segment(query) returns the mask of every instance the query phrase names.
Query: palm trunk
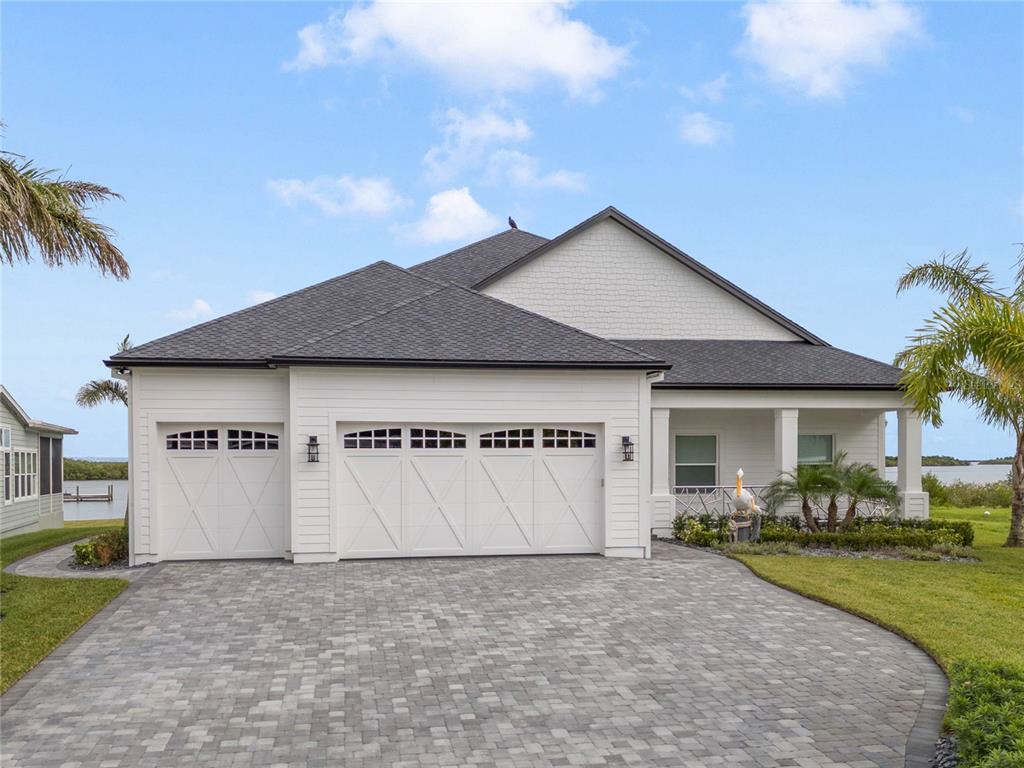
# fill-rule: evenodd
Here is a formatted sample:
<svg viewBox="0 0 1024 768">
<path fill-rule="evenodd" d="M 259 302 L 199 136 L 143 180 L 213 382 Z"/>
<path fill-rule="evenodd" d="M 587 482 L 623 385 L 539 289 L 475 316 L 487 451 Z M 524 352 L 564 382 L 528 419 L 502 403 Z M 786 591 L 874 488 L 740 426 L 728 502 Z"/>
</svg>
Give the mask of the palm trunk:
<svg viewBox="0 0 1024 768">
<path fill-rule="evenodd" d="M 845 530 L 850 527 L 856 516 L 857 505 L 858 501 L 855 497 L 850 497 L 849 504 L 842 521 L 840 525 L 840 530 Z"/>
<path fill-rule="evenodd" d="M 1005 546 L 1010 547 L 1024 547 L 1024 430 L 1019 430 L 1017 436 L 1017 444 L 1011 472 L 1011 483 L 1012 489 L 1010 529 Z"/>
<path fill-rule="evenodd" d="M 805 523 L 810 531 L 816 533 L 821 531 L 813 515 L 810 504 L 809 499 L 804 497 L 801 504 L 801 509 L 805 522 Z"/>
<path fill-rule="evenodd" d="M 834 495 L 830 495 L 827 511 L 827 528 L 828 532 L 835 532 L 837 528 L 838 514 L 838 510 L 837 497 Z"/>
</svg>

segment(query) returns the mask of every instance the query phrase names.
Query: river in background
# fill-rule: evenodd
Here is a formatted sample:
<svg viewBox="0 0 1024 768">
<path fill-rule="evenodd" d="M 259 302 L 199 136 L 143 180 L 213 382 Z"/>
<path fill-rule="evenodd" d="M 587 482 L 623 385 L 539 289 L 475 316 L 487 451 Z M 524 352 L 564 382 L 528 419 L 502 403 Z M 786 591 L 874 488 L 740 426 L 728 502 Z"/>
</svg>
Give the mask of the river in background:
<svg viewBox="0 0 1024 768">
<path fill-rule="evenodd" d="M 109 485 L 113 485 L 114 497 L 113 502 L 64 502 L 64 520 L 69 521 L 124 518 L 128 493 L 128 480 L 92 480 L 72 481 L 64 480 L 64 491 L 74 493 L 78 490 L 82 493 L 105 493 Z"/>
<path fill-rule="evenodd" d="M 922 467 L 922 472 L 934 474 L 942 483 L 947 484 L 959 481 L 983 484 L 1004 481 L 1012 468 L 1009 464 L 973 464 L 964 466 L 928 466 Z M 897 478 L 897 467 L 886 467 L 886 478 L 894 482 Z"/>
</svg>

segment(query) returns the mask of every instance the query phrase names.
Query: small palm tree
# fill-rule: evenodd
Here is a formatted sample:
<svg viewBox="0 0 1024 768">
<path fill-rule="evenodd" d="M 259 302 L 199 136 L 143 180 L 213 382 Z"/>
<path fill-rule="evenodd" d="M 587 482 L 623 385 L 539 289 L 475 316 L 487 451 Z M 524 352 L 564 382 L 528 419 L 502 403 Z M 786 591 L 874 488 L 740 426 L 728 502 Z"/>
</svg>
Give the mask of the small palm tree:
<svg viewBox="0 0 1024 768">
<path fill-rule="evenodd" d="M 839 529 L 847 529 L 856 517 L 858 505 L 863 501 L 881 501 L 894 508 L 898 503 L 898 492 L 895 484 L 883 478 L 873 466 L 863 463 L 851 463 L 838 467 L 840 485 L 847 500 L 847 508 Z"/>
<path fill-rule="evenodd" d="M 985 423 L 1012 431 L 1016 435 L 1011 475 L 1011 523 L 1006 546 L 1024 547 L 1024 253 L 1022 249 L 1012 290 L 999 290 L 987 265 L 973 266 L 966 251 L 952 257 L 945 256 L 908 270 L 899 281 L 898 290 L 902 292 L 916 286 L 925 286 L 946 294 L 946 303 L 932 314 L 895 361 L 904 371 L 901 382 L 907 397 L 928 423 L 941 427 L 941 398 L 945 393 L 974 407 Z"/>
<path fill-rule="evenodd" d="M 37 168 L 31 161 L 9 152 L 0 151 L 0 261 L 12 266 L 16 261 L 31 262 L 33 252 L 37 252 L 45 264 L 52 267 L 89 261 L 102 274 L 125 280 L 129 275 L 130 269 L 121 252 L 113 243 L 111 230 L 90 218 L 86 213 L 92 204 L 121 197 L 107 187 L 89 182 L 69 180 L 57 175 L 54 171 Z"/>
<path fill-rule="evenodd" d="M 764 495 L 769 511 L 773 512 L 786 503 L 799 500 L 804 521 L 808 529 L 813 532 L 820 532 L 820 528 L 814 515 L 813 506 L 826 496 L 838 495 L 838 482 L 831 465 L 808 465 L 798 465 L 795 471 L 783 473 L 765 489 Z"/>
<path fill-rule="evenodd" d="M 110 379 L 90 380 L 79 388 L 75 398 L 76 404 L 81 407 L 95 407 L 104 403 L 120 403 L 127 407 L 128 403 L 128 393 L 126 384 L 122 381 Z M 118 352 L 125 352 L 131 349 L 130 335 L 126 335 L 119 345 Z M 126 500 L 126 507 L 124 525 L 128 526 L 128 508 Z"/>
</svg>

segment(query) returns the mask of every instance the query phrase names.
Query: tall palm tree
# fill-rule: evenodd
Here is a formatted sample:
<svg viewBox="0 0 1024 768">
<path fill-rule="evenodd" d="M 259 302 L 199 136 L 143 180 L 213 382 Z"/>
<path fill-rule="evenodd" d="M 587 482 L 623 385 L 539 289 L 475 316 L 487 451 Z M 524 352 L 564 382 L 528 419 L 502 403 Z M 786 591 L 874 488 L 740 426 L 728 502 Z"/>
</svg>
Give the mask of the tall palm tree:
<svg viewBox="0 0 1024 768">
<path fill-rule="evenodd" d="M 945 293 L 946 303 L 933 312 L 894 361 L 905 370 L 901 381 L 907 397 L 927 422 L 937 427 L 941 425 L 941 397 L 945 393 L 974 407 L 984 422 L 1014 432 L 1015 440 L 1011 477 L 1011 523 L 1006 546 L 1024 547 L 1024 253 L 1022 249 L 1012 289 L 999 290 L 987 264 L 973 265 L 966 251 L 910 268 L 899 281 L 899 293 L 920 285 Z"/>
<path fill-rule="evenodd" d="M 87 212 L 92 204 L 121 197 L 107 187 L 89 182 L 69 180 L 53 171 L 38 168 L 30 160 L 6 151 L 0 151 L 0 259 L 12 267 L 16 261 L 29 262 L 36 251 L 45 264 L 52 267 L 89 262 L 104 275 L 109 274 L 120 280 L 129 277 L 130 269 L 122 253 L 112 242 L 113 231 L 89 217 Z"/>
</svg>

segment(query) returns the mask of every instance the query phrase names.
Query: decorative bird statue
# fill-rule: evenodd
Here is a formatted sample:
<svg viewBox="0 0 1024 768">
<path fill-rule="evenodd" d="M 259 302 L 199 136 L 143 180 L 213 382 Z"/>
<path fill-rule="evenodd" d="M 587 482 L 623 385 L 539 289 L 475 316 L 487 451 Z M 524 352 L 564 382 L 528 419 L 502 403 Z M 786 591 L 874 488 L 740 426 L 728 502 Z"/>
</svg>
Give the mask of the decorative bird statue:
<svg viewBox="0 0 1024 768">
<path fill-rule="evenodd" d="M 518 229 L 517 223 L 515 221 L 510 215 L 508 218 L 508 223 L 510 228 L 515 230 Z"/>
<path fill-rule="evenodd" d="M 744 475 L 742 468 L 739 468 L 736 474 L 736 478 L 735 495 L 732 501 L 734 509 L 740 513 L 755 515 L 760 512 L 753 494 L 749 491 L 744 489 L 742 485 L 742 479 Z"/>
</svg>

